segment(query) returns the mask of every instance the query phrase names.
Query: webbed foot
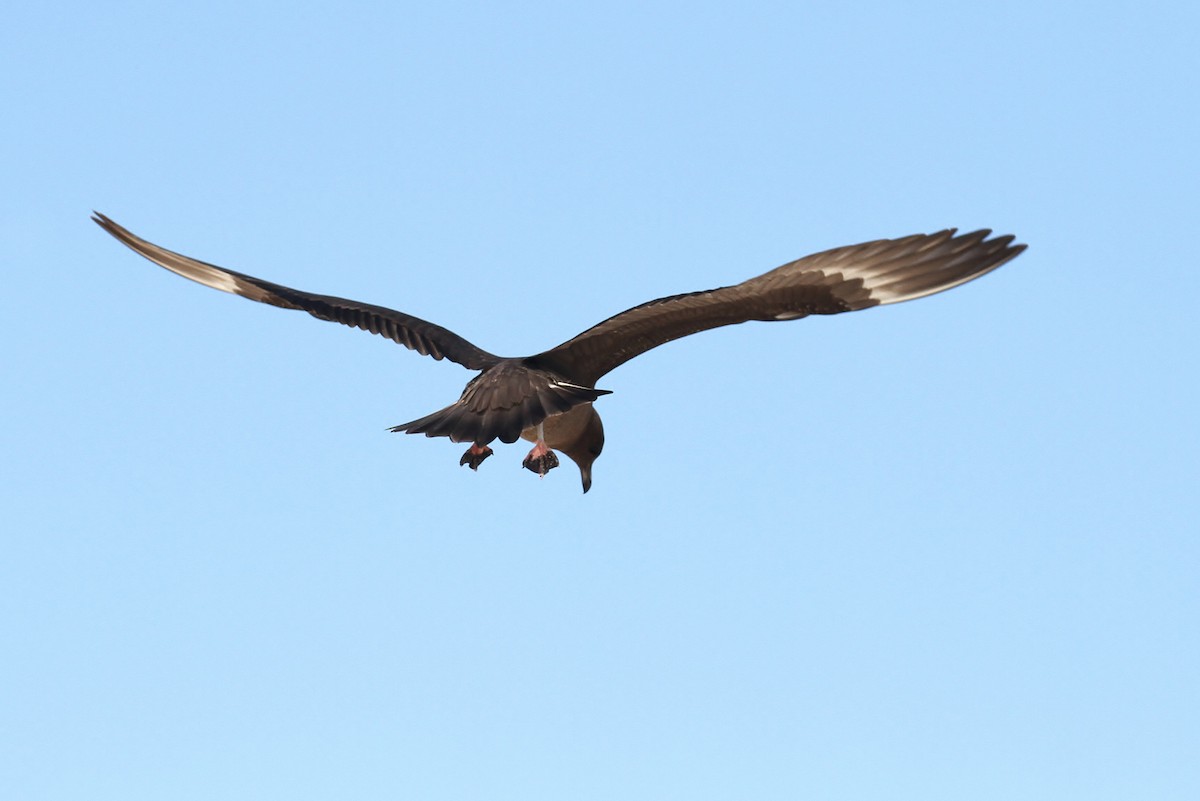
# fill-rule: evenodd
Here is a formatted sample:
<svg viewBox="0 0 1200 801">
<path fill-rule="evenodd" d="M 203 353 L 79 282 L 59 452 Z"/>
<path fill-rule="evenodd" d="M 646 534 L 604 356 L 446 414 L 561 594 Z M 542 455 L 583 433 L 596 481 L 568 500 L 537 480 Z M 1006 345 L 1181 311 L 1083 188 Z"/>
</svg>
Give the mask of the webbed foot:
<svg viewBox="0 0 1200 801">
<path fill-rule="evenodd" d="M 493 450 L 486 445 L 480 446 L 473 443 L 469 449 L 464 454 L 460 460 L 460 466 L 467 465 L 474 471 L 487 458 L 492 455 Z"/>
<path fill-rule="evenodd" d="M 552 469 L 559 466 L 559 461 L 555 453 L 539 440 L 524 460 L 522 466 L 543 477 Z"/>
</svg>

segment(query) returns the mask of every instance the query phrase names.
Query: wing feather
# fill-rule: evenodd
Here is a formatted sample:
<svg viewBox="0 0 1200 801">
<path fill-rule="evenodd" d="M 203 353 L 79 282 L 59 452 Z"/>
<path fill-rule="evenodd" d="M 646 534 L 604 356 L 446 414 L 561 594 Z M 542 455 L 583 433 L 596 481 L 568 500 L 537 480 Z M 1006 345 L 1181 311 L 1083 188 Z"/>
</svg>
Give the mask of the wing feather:
<svg viewBox="0 0 1200 801">
<path fill-rule="evenodd" d="M 445 358 L 471 369 L 485 369 L 499 362 L 500 358 L 481 349 L 447 329 L 416 317 L 383 307 L 331 296 L 319 295 L 297 290 L 203 262 L 163 248 L 138 237 L 102 214 L 96 212 L 92 219 L 111 235 L 143 257 L 179 275 L 212 288 L 278 307 L 305 311 L 319 319 L 335 322 L 385 337 L 421 354 L 440 360 Z"/>
<path fill-rule="evenodd" d="M 796 319 L 813 314 L 834 314 L 919 298 L 946 290 L 986 274 L 1021 253 L 1026 245 L 1014 244 L 1012 235 L 988 239 L 988 229 L 956 236 L 954 228 L 935 233 L 842 247 L 807 256 L 737 285 L 661 298 L 633 307 L 602 322 L 554 348 L 530 358 L 529 362 L 588 386 L 628 360 L 667 342 L 712 328 L 752 321 L 776 321 Z"/>
</svg>

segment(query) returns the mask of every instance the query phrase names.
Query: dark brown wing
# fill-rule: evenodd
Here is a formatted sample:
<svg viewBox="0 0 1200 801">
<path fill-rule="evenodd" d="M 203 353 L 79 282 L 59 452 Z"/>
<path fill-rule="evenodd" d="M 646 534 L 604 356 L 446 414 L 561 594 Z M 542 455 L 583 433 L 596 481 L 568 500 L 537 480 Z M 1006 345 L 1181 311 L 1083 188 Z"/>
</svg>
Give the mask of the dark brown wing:
<svg viewBox="0 0 1200 801">
<path fill-rule="evenodd" d="M 447 358 L 470 369 L 485 369 L 499 362 L 500 358 L 481 349 L 451 331 L 421 319 L 387 308 L 335 297 L 307 293 L 193 259 L 155 245 L 134 235 L 102 214 L 96 212 L 92 219 L 114 237 L 145 258 L 184 277 L 213 288 L 260 302 L 284 308 L 302 310 L 319 319 L 335 322 L 384 336 L 410 349 L 438 360 Z"/>
<path fill-rule="evenodd" d="M 712 328 L 751 321 L 775 321 L 796 319 L 812 314 L 832 314 L 914 299 L 946 290 L 987 273 L 1019 254 L 1026 246 L 1012 244 L 1012 235 L 987 239 L 991 232 L 984 230 L 958 236 L 953 228 L 939 233 L 863 243 L 810 255 L 735 286 L 660 298 L 615 315 L 562 344 L 529 359 L 530 363 L 553 371 L 580 385 L 592 386 L 602 376 L 632 358 L 672 340 Z"/>
</svg>

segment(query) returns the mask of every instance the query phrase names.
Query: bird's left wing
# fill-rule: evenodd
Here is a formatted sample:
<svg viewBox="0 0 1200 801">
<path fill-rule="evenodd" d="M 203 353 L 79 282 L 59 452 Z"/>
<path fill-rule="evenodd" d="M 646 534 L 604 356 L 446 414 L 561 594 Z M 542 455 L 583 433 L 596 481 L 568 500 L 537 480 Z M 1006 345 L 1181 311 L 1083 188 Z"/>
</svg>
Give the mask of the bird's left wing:
<svg viewBox="0 0 1200 801">
<path fill-rule="evenodd" d="M 593 386 L 600 377 L 630 359 L 667 342 L 708 329 L 751 321 L 776 321 L 796 319 L 813 314 L 833 314 L 918 298 L 944 291 L 985 274 L 1018 255 L 1025 247 L 1006 235 L 988 239 L 988 229 L 960 235 L 951 229 L 932 234 L 876 241 L 815 253 L 734 286 L 666 297 L 641 304 L 605 320 L 555 348 L 529 358 L 528 362 L 586 386 Z"/>
<path fill-rule="evenodd" d="M 138 237 L 100 213 L 94 213 L 92 219 L 111 235 L 145 258 L 177 274 L 212 288 L 278 307 L 305 311 L 319 319 L 335 322 L 384 336 L 410 349 L 438 360 L 446 358 L 470 369 L 482 370 L 499 362 L 499 357 L 485 351 L 447 329 L 413 316 L 387 308 L 336 297 L 314 294 L 297 290 L 203 262 L 163 248 Z"/>
</svg>

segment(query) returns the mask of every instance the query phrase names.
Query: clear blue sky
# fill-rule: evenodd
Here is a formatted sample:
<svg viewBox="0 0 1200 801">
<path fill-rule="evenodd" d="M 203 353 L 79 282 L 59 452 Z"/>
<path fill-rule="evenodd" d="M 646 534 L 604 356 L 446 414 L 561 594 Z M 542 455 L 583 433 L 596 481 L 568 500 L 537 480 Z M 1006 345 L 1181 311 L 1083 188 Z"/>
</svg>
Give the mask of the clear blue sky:
<svg viewBox="0 0 1200 801">
<path fill-rule="evenodd" d="M 1194 799 L 1200 797 L 1200 547 L 1197 543 L 1198 74 L 1200 13 L 1192 3 L 489 4 L 23 3 L 6 12 L 1 34 L 0 230 L 5 285 L 0 566 L 0 798 L 17 800 L 594 799 Z M 457 465 L 462 446 L 384 431 L 453 401 L 471 374 L 364 334 L 192 285 L 135 256 L 87 221 L 93 208 L 165 247 L 293 286 L 391 306 L 447 325 L 491 351 L 515 355 L 551 346 L 614 312 L 656 296 L 732 283 L 827 247 L 954 226 L 1016 233 L 1031 249 L 995 274 L 935 298 L 838 317 L 725 329 L 671 344 L 626 365 L 603 381 L 607 447 L 586 497 L 570 465 L 540 481 L 519 466 L 527 444 L 504 447 L 475 474 Z"/>
</svg>

